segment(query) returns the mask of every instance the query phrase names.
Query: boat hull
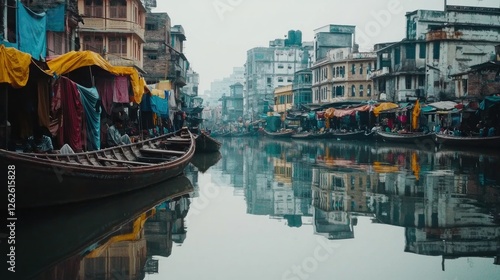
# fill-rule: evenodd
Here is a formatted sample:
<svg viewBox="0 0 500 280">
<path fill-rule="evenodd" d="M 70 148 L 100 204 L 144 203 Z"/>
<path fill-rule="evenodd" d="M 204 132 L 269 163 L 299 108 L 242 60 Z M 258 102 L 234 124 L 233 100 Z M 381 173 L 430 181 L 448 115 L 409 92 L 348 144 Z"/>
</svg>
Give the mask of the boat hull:
<svg viewBox="0 0 500 280">
<path fill-rule="evenodd" d="M 429 133 L 425 134 L 421 133 L 411 133 L 403 134 L 393 133 L 389 133 L 380 131 L 376 131 L 376 138 L 385 142 L 396 143 L 402 143 L 420 145 L 434 144 L 434 133 Z"/>
<path fill-rule="evenodd" d="M 142 163 L 112 159 L 106 159 L 113 162 L 100 165 L 82 164 L 76 163 L 75 159 L 89 158 L 95 164 L 97 160 L 107 155 L 115 155 L 120 151 L 130 150 L 122 155 L 130 156 L 135 153 L 140 153 L 138 148 L 147 146 L 144 142 L 156 141 L 154 139 L 119 147 L 105 149 L 95 152 L 72 154 L 68 155 L 22 154 L 0 150 L 0 165 L 6 170 L 15 170 L 15 208 L 31 208 L 66 204 L 102 198 L 139 189 L 162 182 L 182 174 L 194 154 L 195 146 L 193 137 L 190 132 L 190 142 L 181 144 L 177 143 L 174 145 L 185 145 L 189 148 L 184 152 L 177 152 L 178 155 L 158 164 Z M 119 165 L 114 162 L 129 163 L 132 165 Z M 8 207 L 5 203 L 3 207 Z"/>
<path fill-rule="evenodd" d="M 201 135 L 196 136 L 196 153 L 210 153 L 219 151 L 221 146 L 221 142 L 220 142 L 215 139 L 204 133 L 200 134 Z"/>
<path fill-rule="evenodd" d="M 474 136 L 466 137 L 456 136 L 441 134 L 435 134 L 435 140 L 437 144 L 448 146 L 454 146 L 463 147 L 465 146 L 475 148 L 500 148 L 500 136 L 482 137 L 478 137 Z"/>
<path fill-rule="evenodd" d="M 356 132 L 336 133 L 330 133 L 330 138 L 337 140 L 365 140 L 366 138 L 365 131 L 356 131 Z"/>
</svg>

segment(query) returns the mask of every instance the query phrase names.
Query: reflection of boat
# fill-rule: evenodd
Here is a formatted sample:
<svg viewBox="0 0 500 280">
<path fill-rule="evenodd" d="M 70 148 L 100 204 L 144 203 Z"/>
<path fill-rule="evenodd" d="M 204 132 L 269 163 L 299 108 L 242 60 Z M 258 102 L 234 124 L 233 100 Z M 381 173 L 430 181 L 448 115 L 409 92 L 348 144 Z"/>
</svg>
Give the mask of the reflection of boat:
<svg viewBox="0 0 500 280">
<path fill-rule="evenodd" d="M 366 131 L 355 131 L 353 132 L 343 132 L 345 133 L 339 132 L 331 132 L 329 137 L 337 140 L 362 140 L 366 139 L 365 132 Z"/>
<path fill-rule="evenodd" d="M 298 139 L 312 139 L 317 138 L 315 133 L 310 132 L 302 132 L 300 133 L 296 133 L 292 135 L 291 134 L 291 138 Z"/>
<path fill-rule="evenodd" d="M 185 128 L 176 132 L 139 142 L 96 151 L 63 155 L 59 154 L 51 154 L 19 153 L 0 150 L 0 162 L 5 165 L 14 165 L 16 178 L 16 208 L 35 207 L 62 204 L 100 198 L 142 188 L 153 184 L 158 183 L 179 175 L 189 163 L 195 151 L 194 136 Z"/>
<path fill-rule="evenodd" d="M 196 153 L 207 153 L 220 151 L 219 150 L 221 146 L 221 143 L 215 139 L 211 137 L 205 133 L 201 133 L 201 134 L 196 136 Z"/>
<path fill-rule="evenodd" d="M 433 143 L 434 133 L 391 133 L 387 132 L 377 131 L 377 137 L 381 139 L 386 142 L 404 143 L 419 144 Z"/>
<path fill-rule="evenodd" d="M 16 233 L 17 244 L 16 249 L 16 278 L 21 279 L 28 279 L 45 272 L 55 265 L 76 256 L 79 262 L 90 246 L 106 238 L 126 224 L 138 218 L 143 213 L 170 198 L 187 194 L 193 190 L 191 182 L 183 175 L 164 182 L 143 189 L 121 194 L 113 197 L 76 204 L 36 209 L 38 211 L 20 210 L 16 213 L 21 222 L 17 224 Z M 77 275 L 78 271 L 65 273 L 66 277 L 59 279 L 78 279 L 70 274 Z M 72 268 L 78 270 L 79 266 Z"/>
<path fill-rule="evenodd" d="M 210 167 L 214 165 L 220 160 L 222 156 L 220 152 L 216 152 L 208 153 L 196 154 L 192 157 L 191 162 L 199 171 L 203 173 L 207 171 Z"/>
<path fill-rule="evenodd" d="M 262 131 L 265 136 L 272 138 L 291 138 L 291 134 L 292 136 L 294 133 L 294 131 L 289 129 L 281 131 L 274 132 L 270 132 L 264 129 Z"/>
<path fill-rule="evenodd" d="M 448 135 L 444 134 L 435 134 L 435 139 L 436 143 L 448 146 L 457 146 L 462 147 L 466 146 L 470 147 L 483 148 L 487 147 L 490 148 L 500 148 L 500 136 L 483 137 L 475 136 L 469 136 L 465 137 Z"/>
</svg>

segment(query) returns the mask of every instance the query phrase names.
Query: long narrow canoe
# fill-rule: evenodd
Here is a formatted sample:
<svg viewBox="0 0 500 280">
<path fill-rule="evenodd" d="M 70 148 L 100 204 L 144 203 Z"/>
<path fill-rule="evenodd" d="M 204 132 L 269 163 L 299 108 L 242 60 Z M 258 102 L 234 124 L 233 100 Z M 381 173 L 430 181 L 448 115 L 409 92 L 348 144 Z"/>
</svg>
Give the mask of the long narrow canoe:
<svg viewBox="0 0 500 280">
<path fill-rule="evenodd" d="M 401 143 L 414 144 L 418 144 L 416 145 L 422 144 L 424 145 L 430 143 L 434 144 L 434 133 L 391 133 L 380 131 L 376 131 L 377 137 L 385 142 Z"/>
<path fill-rule="evenodd" d="M 455 146 L 462 147 L 464 146 L 478 148 L 500 148 L 500 136 L 481 137 L 479 136 L 464 136 L 466 137 L 441 134 L 435 134 L 435 139 L 436 143 L 448 146 Z"/>
<path fill-rule="evenodd" d="M 195 151 L 195 138 L 186 127 L 179 131 L 135 143 L 95 151 L 70 154 L 52 154 L 18 153 L 4 150 L 0 150 L 0 165 L 5 171 L 10 170 L 15 179 L 12 183 L 15 196 L 15 208 L 25 208 L 56 205 L 101 198 L 138 189 L 170 179 L 183 173 L 184 169 L 189 163 Z"/>
<path fill-rule="evenodd" d="M 367 138 L 366 135 L 365 131 L 356 131 L 352 132 L 343 132 L 345 133 L 339 132 L 331 132 L 329 138 L 332 138 L 338 140 L 364 140 Z"/>
<path fill-rule="evenodd" d="M 262 130 L 263 134 L 268 137 L 273 138 L 291 138 L 291 134 L 292 136 L 295 132 L 292 130 L 287 130 L 275 132 L 270 132 L 266 130 Z"/>
</svg>

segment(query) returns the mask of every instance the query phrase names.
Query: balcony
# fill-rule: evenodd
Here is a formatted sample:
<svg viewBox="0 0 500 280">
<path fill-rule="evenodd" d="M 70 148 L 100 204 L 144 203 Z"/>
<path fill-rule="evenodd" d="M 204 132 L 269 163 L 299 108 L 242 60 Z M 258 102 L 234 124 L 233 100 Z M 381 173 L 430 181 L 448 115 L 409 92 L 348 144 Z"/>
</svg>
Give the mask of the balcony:
<svg viewBox="0 0 500 280">
<path fill-rule="evenodd" d="M 142 42 L 144 39 L 145 29 L 137 23 L 127 21 L 130 19 L 106 19 L 102 18 L 84 17 L 85 24 L 79 28 L 81 32 L 86 32 L 90 31 L 94 32 L 97 31 L 105 33 L 109 32 L 129 34 L 134 34 L 141 38 Z"/>
</svg>

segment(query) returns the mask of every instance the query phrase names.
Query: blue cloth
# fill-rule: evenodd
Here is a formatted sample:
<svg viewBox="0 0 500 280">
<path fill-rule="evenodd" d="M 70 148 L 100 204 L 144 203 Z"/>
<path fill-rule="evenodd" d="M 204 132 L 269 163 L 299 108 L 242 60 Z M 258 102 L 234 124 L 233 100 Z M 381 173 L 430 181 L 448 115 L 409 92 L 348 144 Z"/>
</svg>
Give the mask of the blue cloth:
<svg viewBox="0 0 500 280">
<path fill-rule="evenodd" d="M 142 100 L 140 104 L 140 110 L 143 112 L 150 112 L 152 111 L 151 102 L 151 98 L 150 94 L 144 94 L 142 98 Z"/>
<path fill-rule="evenodd" d="M 99 96 L 96 88 L 87 88 L 77 84 L 77 86 L 84 109 L 86 125 L 87 143 L 88 150 L 100 150 L 100 108 L 96 106 Z"/>
<path fill-rule="evenodd" d="M 151 104 L 151 110 L 162 117 L 168 117 L 169 112 L 168 103 L 168 99 L 164 99 L 157 96 L 151 96 L 151 100 L 150 98 Z"/>
<path fill-rule="evenodd" d="M 62 32 L 66 31 L 65 30 L 65 15 L 66 5 L 63 3 L 59 5 L 46 11 L 47 17 L 47 31 Z"/>
<path fill-rule="evenodd" d="M 44 13 L 37 14 L 27 8 L 19 1 L 17 1 L 17 21 L 18 49 L 21 51 L 30 54 L 33 58 L 38 60 L 45 59 L 46 55 L 46 14 Z"/>
</svg>

